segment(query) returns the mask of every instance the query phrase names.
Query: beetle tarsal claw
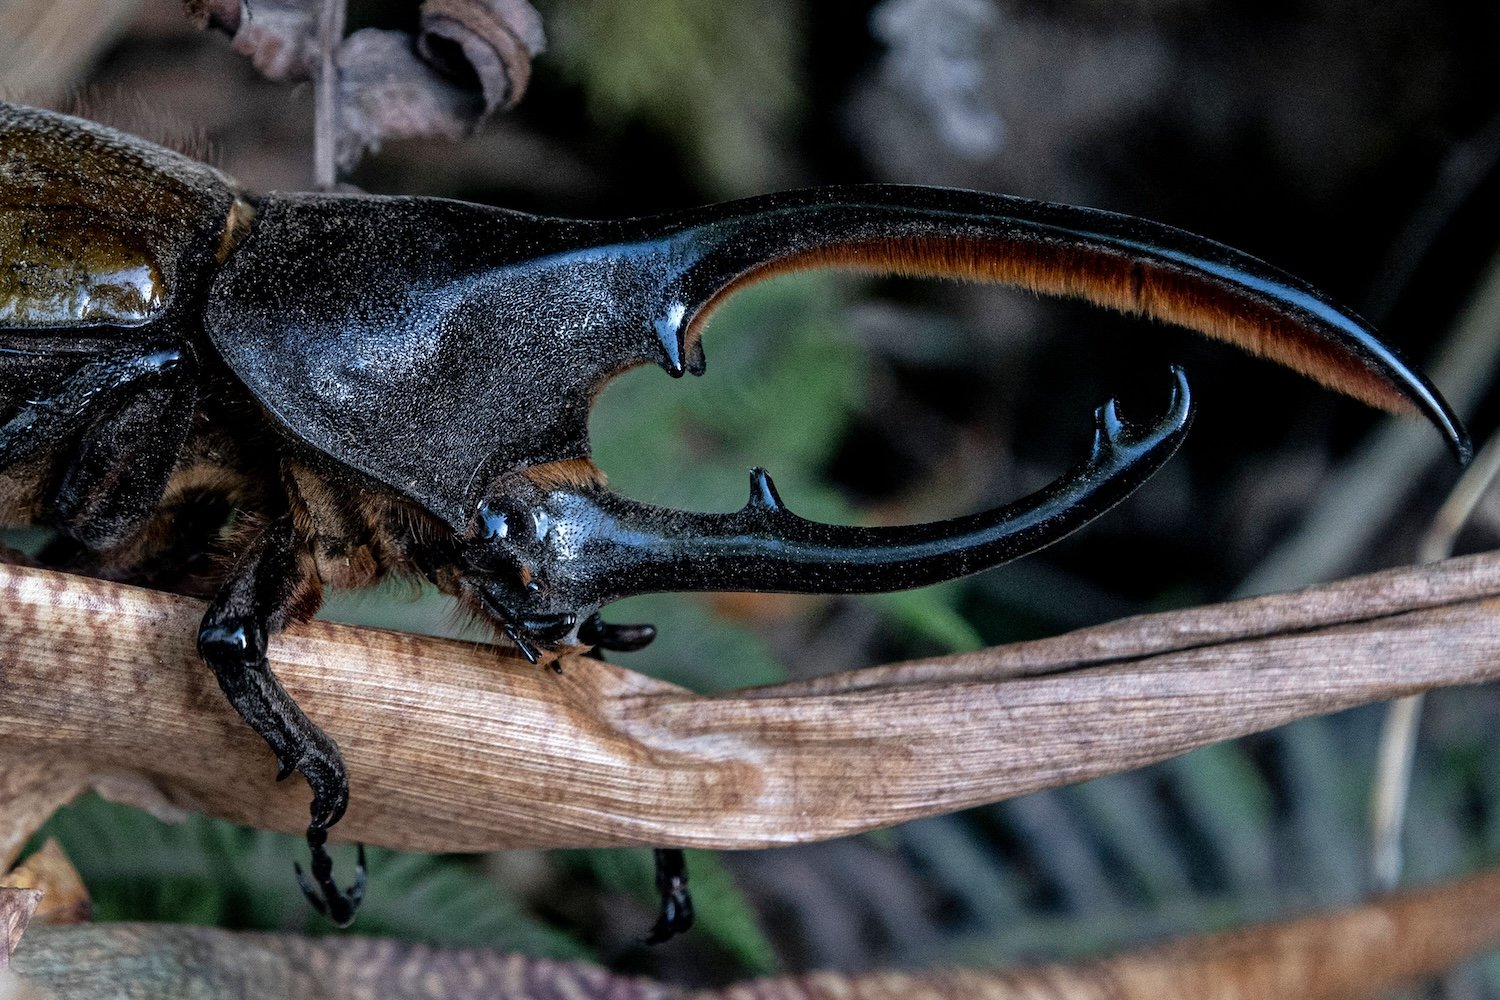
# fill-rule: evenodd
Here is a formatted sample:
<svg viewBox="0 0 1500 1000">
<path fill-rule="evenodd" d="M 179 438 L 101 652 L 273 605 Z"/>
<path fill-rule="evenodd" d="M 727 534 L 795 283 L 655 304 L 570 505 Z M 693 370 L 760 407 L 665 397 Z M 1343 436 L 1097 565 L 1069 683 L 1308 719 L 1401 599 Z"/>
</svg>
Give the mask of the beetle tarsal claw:
<svg viewBox="0 0 1500 1000">
<path fill-rule="evenodd" d="M 656 638 L 657 630 L 654 625 L 641 623 L 637 624 L 621 625 L 605 622 L 599 614 L 595 613 L 585 620 L 578 630 L 579 642 L 601 649 L 620 652 L 633 652 L 644 648 Z"/>
<path fill-rule="evenodd" d="M 522 655 L 533 665 L 537 664 L 539 660 L 538 651 L 522 635 L 520 631 L 514 624 L 507 623 L 502 626 L 503 633 L 517 648 Z"/>
<path fill-rule="evenodd" d="M 332 860 L 326 849 L 326 830 L 318 830 L 322 837 L 314 836 L 314 828 L 309 828 L 308 839 L 311 852 L 312 878 L 308 877 L 299 863 L 294 862 L 294 872 L 300 889 L 311 906 L 321 915 L 327 916 L 340 928 L 349 927 L 365 896 L 367 885 L 367 868 L 365 848 L 362 843 L 358 845 L 355 878 L 347 892 L 339 889 L 332 876 Z"/>
<path fill-rule="evenodd" d="M 661 944 L 690 929 L 694 922 L 693 902 L 688 890 L 688 876 L 683 851 L 679 849 L 656 849 L 654 853 L 655 881 L 660 900 L 659 917 L 643 942 L 649 945 Z"/>
</svg>

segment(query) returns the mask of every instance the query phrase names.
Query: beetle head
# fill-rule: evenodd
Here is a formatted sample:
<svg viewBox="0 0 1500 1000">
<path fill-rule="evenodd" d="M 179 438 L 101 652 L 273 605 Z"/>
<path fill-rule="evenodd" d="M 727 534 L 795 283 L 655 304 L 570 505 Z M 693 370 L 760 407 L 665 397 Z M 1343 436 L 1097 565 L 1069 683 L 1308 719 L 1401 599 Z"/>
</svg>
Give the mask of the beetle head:
<svg viewBox="0 0 1500 1000">
<path fill-rule="evenodd" d="M 482 611 L 534 663 L 540 654 L 578 645 L 578 622 L 586 610 L 570 588 L 558 586 L 567 573 L 569 523 L 559 518 L 544 489 L 522 475 L 508 476 L 477 505 L 470 529 L 460 546 L 465 588 Z"/>
</svg>

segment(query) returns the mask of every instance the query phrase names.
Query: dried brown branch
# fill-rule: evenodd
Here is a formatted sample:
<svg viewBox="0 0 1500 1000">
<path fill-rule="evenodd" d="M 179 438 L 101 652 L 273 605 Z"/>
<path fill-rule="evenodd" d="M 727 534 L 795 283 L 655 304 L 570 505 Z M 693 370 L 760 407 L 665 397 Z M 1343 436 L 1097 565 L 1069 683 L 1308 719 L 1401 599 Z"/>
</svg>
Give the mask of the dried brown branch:
<svg viewBox="0 0 1500 1000">
<path fill-rule="evenodd" d="M 1370 997 L 1443 970 L 1500 939 L 1500 872 L 1490 871 L 1443 886 L 1326 914 L 1195 938 L 1095 962 L 994 971 L 878 972 L 852 976 L 829 972 L 739 984 L 721 991 L 693 990 L 608 973 L 598 967 L 477 951 L 452 951 L 359 937 L 311 939 L 286 935 L 237 933 L 218 929 L 130 924 L 31 928 L 13 964 L 26 983 L 66 996 L 108 996 L 124 1000 L 211 996 L 289 996 L 315 998 L 497 997 L 606 997 L 618 1000 L 889 1000 L 895 998 L 1014 1000 L 1260 1000 L 1267 997 L 1332 998 Z"/>
<path fill-rule="evenodd" d="M 830 838 L 1119 771 L 1296 719 L 1434 687 L 1481 682 L 1500 675 L 1500 554 L 1387 572 L 1294 593 L 1131 619 L 1047 640 L 854 672 L 810 682 L 707 697 L 596 660 L 568 660 L 561 677 L 473 644 L 315 623 L 272 641 L 272 665 L 307 712 L 340 742 L 348 762 L 354 801 L 337 834 L 375 844 L 427 851 L 480 851 L 506 847 L 656 844 L 744 848 Z M 296 782 L 274 784 L 271 752 L 233 713 L 193 651 L 201 605 L 189 599 L 29 568 L 0 567 L 0 784 L 10 797 L 0 814 L 37 817 L 73 792 L 103 783 L 112 797 L 167 809 L 181 807 L 288 832 L 305 825 L 307 791 Z M 15 854 L 14 823 L 0 842 L 0 864 Z"/>
</svg>

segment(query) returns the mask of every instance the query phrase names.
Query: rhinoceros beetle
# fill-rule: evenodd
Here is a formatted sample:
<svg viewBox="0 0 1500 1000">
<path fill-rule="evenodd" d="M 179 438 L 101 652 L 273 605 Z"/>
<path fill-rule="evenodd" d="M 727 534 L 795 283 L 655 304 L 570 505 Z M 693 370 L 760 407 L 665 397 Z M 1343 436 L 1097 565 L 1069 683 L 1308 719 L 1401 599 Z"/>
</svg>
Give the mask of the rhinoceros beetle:
<svg viewBox="0 0 1500 1000">
<path fill-rule="evenodd" d="M 594 395 L 616 374 L 652 362 L 673 376 L 704 373 L 703 325 L 717 304 L 743 284 L 796 268 L 839 267 L 1009 283 L 1190 327 L 1283 363 L 1379 408 L 1425 414 L 1463 458 L 1470 445 L 1442 396 L 1355 316 L 1308 285 L 1240 252 L 1176 229 L 1118 214 L 967 191 L 888 185 L 800 190 L 651 218 L 597 222 L 547 218 L 443 199 L 342 194 L 247 194 L 211 166 L 81 119 L 0 103 L 0 523 L 49 525 L 57 536 L 41 558 L 62 568 L 211 595 L 197 647 L 236 710 L 274 749 L 283 778 L 299 770 L 311 787 L 309 900 L 345 925 L 364 894 L 363 856 L 353 889 L 338 888 L 325 841 L 349 799 L 338 747 L 304 715 L 267 667 L 267 637 L 316 613 L 325 587 L 360 588 L 397 573 L 424 577 L 474 610 L 534 663 L 590 648 L 634 650 L 652 639 L 652 627 L 606 624 L 600 607 L 634 593 L 691 591 L 879 592 L 919 586 L 996 566 L 1060 539 L 1118 503 L 1168 460 L 1190 423 L 1189 385 L 1176 368 L 1168 411 L 1143 427 L 1125 423 L 1112 402 L 1098 410 L 1092 451 L 1051 486 L 1005 507 L 931 524 L 867 529 L 812 523 L 787 510 L 765 472 L 753 470 L 749 502 L 735 514 L 698 514 L 658 508 L 611 493 L 591 460 L 586 422 Z M 662 939 L 692 919 L 680 854 L 658 851 Z"/>
</svg>

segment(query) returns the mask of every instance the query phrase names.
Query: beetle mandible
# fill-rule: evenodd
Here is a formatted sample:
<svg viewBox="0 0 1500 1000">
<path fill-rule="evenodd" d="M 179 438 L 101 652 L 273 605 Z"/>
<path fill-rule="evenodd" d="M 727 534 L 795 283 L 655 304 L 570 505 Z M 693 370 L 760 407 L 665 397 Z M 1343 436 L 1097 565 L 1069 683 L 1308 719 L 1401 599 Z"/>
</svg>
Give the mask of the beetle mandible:
<svg viewBox="0 0 1500 1000">
<path fill-rule="evenodd" d="M 704 373 L 703 326 L 716 305 L 743 284 L 795 268 L 838 267 L 1009 283 L 1181 325 L 1249 349 L 1386 410 L 1425 414 L 1464 459 L 1470 445 L 1440 394 L 1354 315 L 1308 285 L 1240 252 L 1181 230 L 1117 214 L 963 190 L 860 185 L 795 191 L 651 218 L 603 222 L 547 218 L 443 199 L 339 194 L 248 194 L 211 166 L 82 119 L 0 103 L 0 523 L 48 525 L 58 533 L 43 559 L 62 568 L 212 595 L 197 644 L 237 712 L 272 746 L 284 777 L 300 771 L 311 788 L 309 899 L 345 925 L 363 896 L 363 862 L 352 890 L 337 887 L 325 841 L 349 800 L 338 747 L 300 711 L 267 666 L 268 637 L 315 614 L 325 587 L 365 587 L 396 573 L 424 577 L 490 622 L 533 663 L 593 647 L 629 651 L 651 641 L 652 627 L 606 624 L 600 607 L 633 593 L 726 590 L 849 593 L 906 589 L 990 568 L 1053 542 L 1115 505 L 1168 460 L 1190 422 L 1189 386 L 1177 368 L 1168 412 L 1144 427 L 1123 423 L 1112 401 L 1098 410 L 1092 452 L 1049 487 L 1002 508 L 932 524 L 873 529 L 815 524 L 788 511 L 765 472 L 752 470 L 750 502 L 735 514 L 697 514 L 658 508 L 611 493 L 590 458 L 586 419 L 594 396 L 611 377 L 650 362 L 674 376 Z M 682 875 L 658 856 L 665 910 L 658 937 L 686 923 Z"/>
</svg>

